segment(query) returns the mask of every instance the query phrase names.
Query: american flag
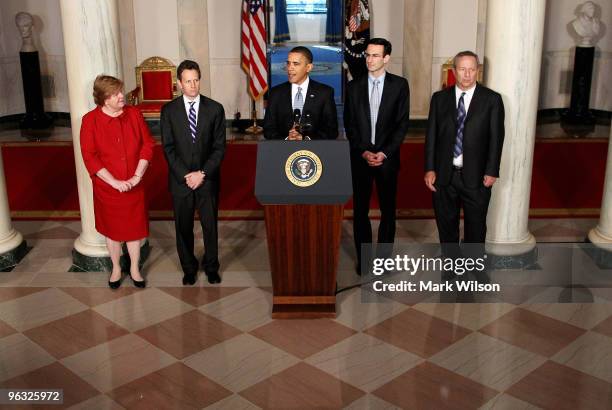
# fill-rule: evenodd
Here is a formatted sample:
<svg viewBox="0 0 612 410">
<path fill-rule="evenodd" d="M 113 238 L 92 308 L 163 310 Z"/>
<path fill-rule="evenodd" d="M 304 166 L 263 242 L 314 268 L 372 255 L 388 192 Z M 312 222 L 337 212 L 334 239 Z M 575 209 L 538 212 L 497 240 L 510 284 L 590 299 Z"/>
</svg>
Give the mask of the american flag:
<svg viewBox="0 0 612 410">
<path fill-rule="evenodd" d="M 241 36 L 242 48 L 242 66 L 248 77 L 249 87 L 249 92 L 254 100 L 259 99 L 266 91 L 268 87 L 267 82 L 266 36 L 264 12 L 264 0 L 243 0 L 242 13 L 242 32 Z"/>
<path fill-rule="evenodd" d="M 349 29 L 351 32 L 355 32 L 358 28 L 361 22 L 360 21 L 360 16 L 358 15 L 353 15 L 350 17 L 349 24 Z"/>
</svg>

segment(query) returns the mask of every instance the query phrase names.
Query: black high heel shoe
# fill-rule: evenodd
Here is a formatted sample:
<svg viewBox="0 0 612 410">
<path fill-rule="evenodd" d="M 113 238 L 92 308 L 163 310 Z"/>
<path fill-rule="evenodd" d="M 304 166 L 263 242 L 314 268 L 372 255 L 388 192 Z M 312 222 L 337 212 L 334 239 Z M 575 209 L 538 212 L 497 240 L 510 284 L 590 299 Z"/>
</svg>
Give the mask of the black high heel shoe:
<svg viewBox="0 0 612 410">
<path fill-rule="evenodd" d="M 130 277 L 135 287 L 140 288 L 145 288 L 146 286 L 146 280 L 138 281 L 133 278 L 130 273 Z"/>
<path fill-rule="evenodd" d="M 119 288 L 121 284 L 122 279 L 121 276 L 118 280 L 114 281 L 108 281 L 108 285 L 110 289 L 117 289 Z"/>
</svg>

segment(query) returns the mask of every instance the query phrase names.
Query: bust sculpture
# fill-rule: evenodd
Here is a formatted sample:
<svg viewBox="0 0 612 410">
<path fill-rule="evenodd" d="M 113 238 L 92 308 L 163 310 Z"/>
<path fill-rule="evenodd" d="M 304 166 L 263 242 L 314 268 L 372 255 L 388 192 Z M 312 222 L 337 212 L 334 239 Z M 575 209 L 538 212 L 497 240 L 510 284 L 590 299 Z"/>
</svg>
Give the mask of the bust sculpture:
<svg viewBox="0 0 612 410">
<path fill-rule="evenodd" d="M 573 29 L 580 38 L 579 47 L 593 47 L 600 32 L 600 24 L 599 20 L 595 15 L 595 4 L 590 1 L 586 1 L 580 8 L 578 17 L 571 22 Z"/>
<path fill-rule="evenodd" d="M 33 39 L 33 20 L 32 15 L 26 12 L 18 12 L 15 17 L 15 22 L 20 32 L 22 39 L 22 44 L 20 52 L 32 52 L 37 51 Z"/>
</svg>

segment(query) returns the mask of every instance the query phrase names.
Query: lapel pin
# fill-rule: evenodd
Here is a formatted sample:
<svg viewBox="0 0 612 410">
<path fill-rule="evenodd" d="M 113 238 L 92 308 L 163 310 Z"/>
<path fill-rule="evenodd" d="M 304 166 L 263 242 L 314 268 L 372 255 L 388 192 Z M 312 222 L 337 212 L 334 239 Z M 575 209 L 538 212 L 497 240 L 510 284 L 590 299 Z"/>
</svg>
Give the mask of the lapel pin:
<svg viewBox="0 0 612 410">
<path fill-rule="evenodd" d="M 314 98 L 316 96 L 314 94 L 310 94 L 309 96 L 310 98 Z"/>
</svg>

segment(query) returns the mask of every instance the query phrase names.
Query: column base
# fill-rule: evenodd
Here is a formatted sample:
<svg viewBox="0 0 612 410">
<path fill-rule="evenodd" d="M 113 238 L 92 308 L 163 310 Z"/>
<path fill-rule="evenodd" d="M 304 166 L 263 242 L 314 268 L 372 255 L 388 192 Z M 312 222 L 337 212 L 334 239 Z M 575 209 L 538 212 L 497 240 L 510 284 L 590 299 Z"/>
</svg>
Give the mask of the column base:
<svg viewBox="0 0 612 410">
<path fill-rule="evenodd" d="M 25 256 L 30 250 L 27 246 L 26 240 L 22 240 L 18 246 L 13 249 L 0 254 L 0 272 L 8 272 L 12 270 Z"/>
<path fill-rule="evenodd" d="M 590 230 L 585 241 L 594 245 L 593 247 L 586 247 L 587 252 L 600 269 L 612 269 L 612 239 L 602 234 L 597 227 Z"/>
<path fill-rule="evenodd" d="M 489 266 L 494 269 L 523 269 L 532 267 L 536 265 L 538 257 L 538 252 L 535 239 L 529 232 L 527 238 L 518 242 L 486 242 L 486 249 Z"/>
<path fill-rule="evenodd" d="M 92 256 L 84 255 L 76 249 L 72 249 L 73 263 L 69 270 L 71 272 L 110 272 L 112 269 L 112 262 L 109 256 Z M 125 244 L 122 245 L 123 253 L 120 259 L 121 270 L 125 273 L 129 273 L 130 263 L 130 259 Z M 141 246 L 139 266 L 141 269 L 148 257 L 149 257 L 151 248 L 148 239 Z"/>
</svg>

